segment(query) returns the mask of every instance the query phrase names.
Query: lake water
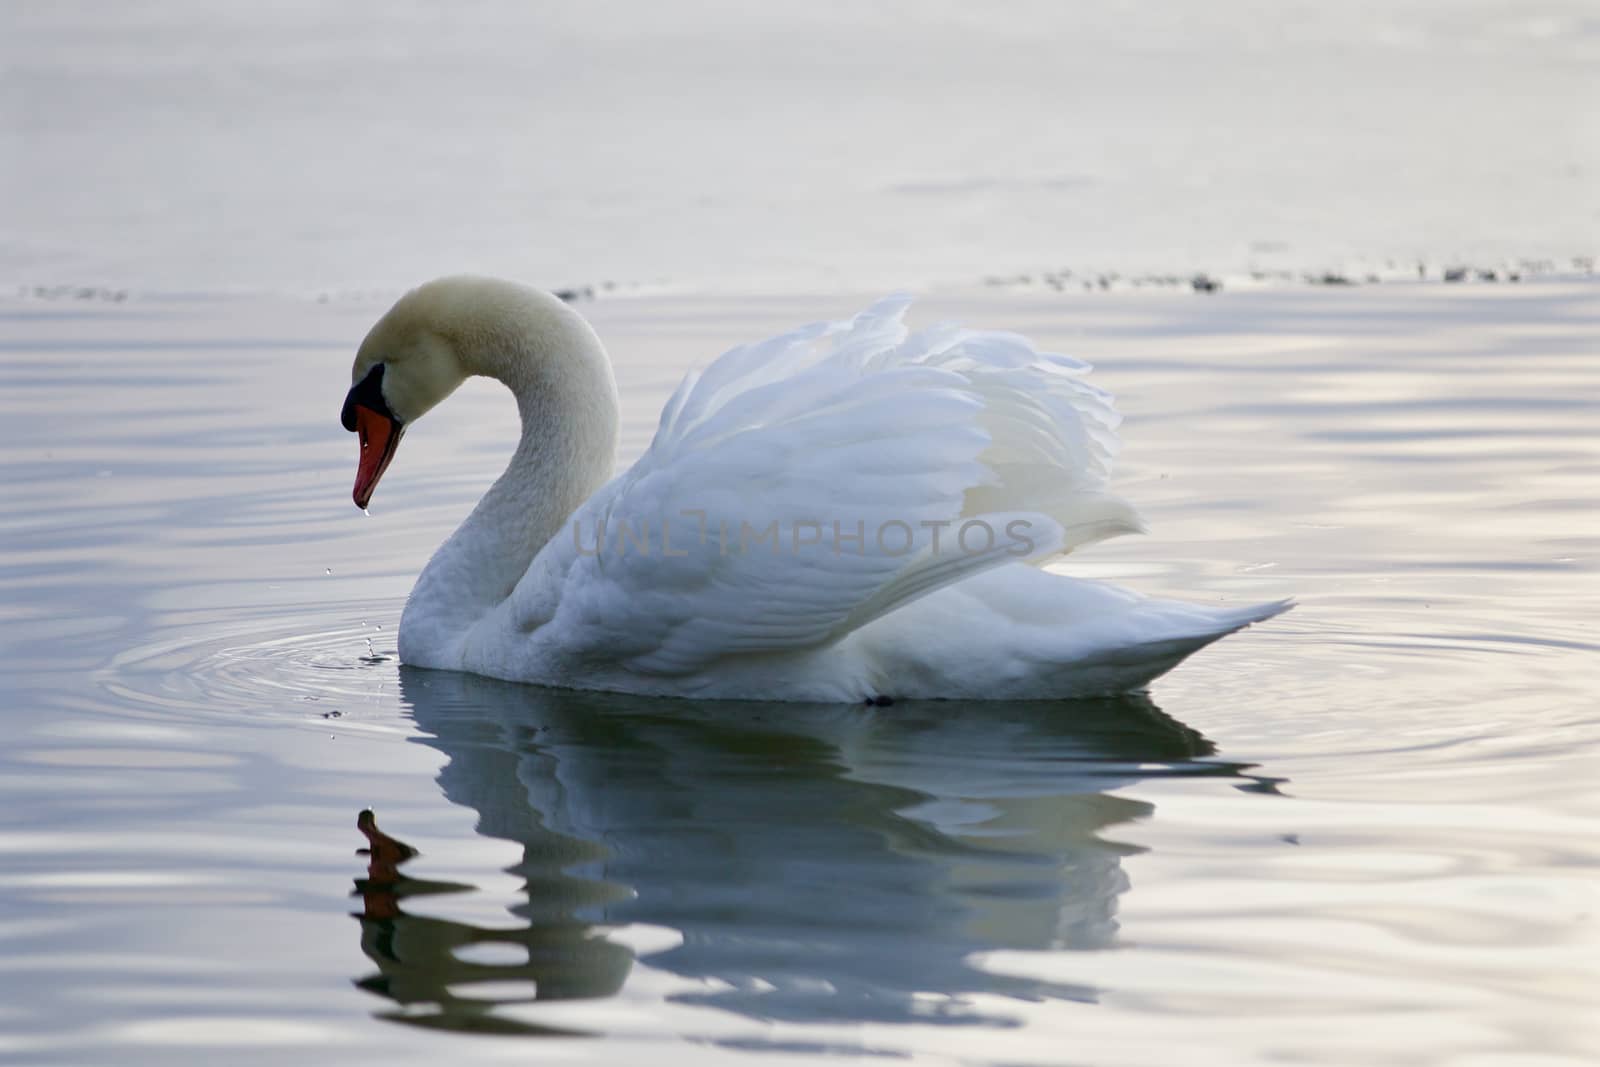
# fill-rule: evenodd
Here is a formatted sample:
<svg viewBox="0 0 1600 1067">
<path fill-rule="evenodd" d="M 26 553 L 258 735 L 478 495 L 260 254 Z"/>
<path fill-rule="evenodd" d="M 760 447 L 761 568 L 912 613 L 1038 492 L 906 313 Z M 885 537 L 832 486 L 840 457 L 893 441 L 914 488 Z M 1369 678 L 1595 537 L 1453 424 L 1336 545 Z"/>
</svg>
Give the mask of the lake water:
<svg viewBox="0 0 1600 1067">
<path fill-rule="evenodd" d="M 1600 26 L 1593 0 L 1147 0 L 1091 4 L 1012 0 L 998 9 L 952 0 L 865 0 L 847 6 L 727 0 L 433 3 L 428 0 L 244 3 L 211 0 L 55 1 L 0 8 L 0 285 L 103 285 L 149 291 L 368 291 L 468 269 L 557 286 L 607 282 L 712 289 L 896 287 L 1044 270 L 1193 272 L 1426 269 L 1596 255 L 1600 247 Z"/>
<path fill-rule="evenodd" d="M 0 607 L 7 741 L 0 760 L 0 1057 L 23 1063 L 578 1062 L 711 1062 L 860 1055 L 945 1063 L 1239 1063 L 1581 1064 L 1600 1056 L 1594 1009 L 1600 975 L 1596 525 L 1597 285 L 1549 281 L 1510 286 L 1417 285 L 1222 293 L 933 294 L 913 314 L 1012 327 L 1094 360 L 1128 416 L 1119 486 L 1145 510 L 1153 532 L 1086 550 L 1065 569 L 1198 600 L 1301 598 L 1296 612 L 1209 648 L 1140 697 L 1085 703 L 800 707 L 671 702 L 554 692 L 396 666 L 394 628 L 412 576 L 509 455 L 516 414 L 499 387 L 473 382 L 414 429 L 366 517 L 348 503 L 356 448 L 336 420 L 353 347 L 382 303 L 254 298 L 0 303 L 0 478 L 6 487 Z M 674 379 L 728 344 L 860 303 L 848 297 L 677 297 L 587 303 L 623 381 L 625 459 L 641 449 Z M 422 853 L 399 866 L 356 855 L 358 812 Z"/>
<path fill-rule="evenodd" d="M 54 3 L 0 9 L 0 981 L 0 1063 L 778 1063 L 862 1057 L 938 1064 L 1559 1066 L 1600 1062 L 1600 580 L 1600 282 L 1600 27 L 1591 0 L 1017 4 L 469 3 Z M 1092 362 L 1128 417 L 1116 483 L 1153 531 L 1094 547 L 1061 566 L 1156 594 L 1243 602 L 1297 596 L 1297 611 L 1209 648 L 1139 697 L 1088 703 L 807 707 L 667 702 L 554 692 L 398 667 L 394 631 L 411 579 L 509 456 L 516 413 L 499 387 L 473 382 L 410 432 L 367 517 L 350 506 L 356 447 L 337 421 L 356 342 L 401 288 L 463 268 L 601 292 L 583 305 L 618 363 L 630 461 L 680 375 L 735 343 L 859 307 L 892 285 L 926 292 L 912 319 L 1013 329 Z M 1200 269 L 1226 278 L 1222 293 L 1096 283 L 1106 271 L 1185 278 Z M 359 855 L 358 813 L 373 809 L 380 829 L 421 852 Z M 1498 284 L 1439 282 L 1451 265 L 1495 270 Z M 1329 271 L 1383 285 L 1282 285 Z"/>
</svg>

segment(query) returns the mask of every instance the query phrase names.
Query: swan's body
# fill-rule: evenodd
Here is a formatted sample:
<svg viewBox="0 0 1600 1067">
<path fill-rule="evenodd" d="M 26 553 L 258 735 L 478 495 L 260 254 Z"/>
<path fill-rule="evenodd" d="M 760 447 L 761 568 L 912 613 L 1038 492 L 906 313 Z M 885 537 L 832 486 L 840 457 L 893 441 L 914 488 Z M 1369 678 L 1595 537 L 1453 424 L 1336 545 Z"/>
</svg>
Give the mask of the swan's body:
<svg viewBox="0 0 1600 1067">
<path fill-rule="evenodd" d="M 398 646 L 403 663 L 550 685 L 662 695 L 821 701 L 903 698 L 1057 698 L 1136 690 L 1209 642 L 1287 609 L 1287 602 L 1221 609 L 1152 598 L 1039 570 L 1038 564 L 1088 542 L 1141 528 L 1132 509 L 1107 491 L 1118 419 L 1108 396 L 1083 381 L 1086 365 L 1037 351 L 1022 337 L 941 327 L 906 337 L 903 300 L 885 300 L 847 323 L 820 324 L 728 352 L 673 394 L 651 447 L 630 469 L 610 479 L 617 432 L 617 395 L 605 350 L 581 317 L 550 294 L 488 279 L 446 278 L 409 293 L 371 330 L 356 359 L 345 425 L 362 431 L 363 456 L 355 496 L 364 505 L 405 427 L 474 373 L 499 378 L 517 395 L 523 436 L 506 471 L 422 571 L 402 616 Z"/>
</svg>

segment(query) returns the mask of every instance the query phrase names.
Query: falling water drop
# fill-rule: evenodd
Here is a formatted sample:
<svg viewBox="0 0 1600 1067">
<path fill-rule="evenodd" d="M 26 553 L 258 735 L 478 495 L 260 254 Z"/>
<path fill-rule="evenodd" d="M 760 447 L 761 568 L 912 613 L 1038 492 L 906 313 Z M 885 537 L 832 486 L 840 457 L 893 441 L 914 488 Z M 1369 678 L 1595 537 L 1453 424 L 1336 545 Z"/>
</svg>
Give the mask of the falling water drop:
<svg viewBox="0 0 1600 1067">
<path fill-rule="evenodd" d="M 332 571 L 330 566 L 325 569 L 325 575 L 331 575 Z"/>
</svg>

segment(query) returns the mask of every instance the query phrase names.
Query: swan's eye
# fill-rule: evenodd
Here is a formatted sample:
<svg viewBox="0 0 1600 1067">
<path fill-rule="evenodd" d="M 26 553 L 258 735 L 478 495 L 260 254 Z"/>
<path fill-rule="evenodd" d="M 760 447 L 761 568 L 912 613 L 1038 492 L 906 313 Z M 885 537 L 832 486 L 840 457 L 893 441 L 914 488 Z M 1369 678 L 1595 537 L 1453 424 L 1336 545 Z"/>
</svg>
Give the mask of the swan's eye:
<svg viewBox="0 0 1600 1067">
<path fill-rule="evenodd" d="M 383 363 L 377 363 L 371 367 L 361 381 L 352 386 L 345 400 L 341 414 L 341 422 L 348 431 L 357 430 L 356 406 L 364 406 L 390 419 L 394 419 L 383 394 L 382 387 L 385 367 Z"/>
</svg>

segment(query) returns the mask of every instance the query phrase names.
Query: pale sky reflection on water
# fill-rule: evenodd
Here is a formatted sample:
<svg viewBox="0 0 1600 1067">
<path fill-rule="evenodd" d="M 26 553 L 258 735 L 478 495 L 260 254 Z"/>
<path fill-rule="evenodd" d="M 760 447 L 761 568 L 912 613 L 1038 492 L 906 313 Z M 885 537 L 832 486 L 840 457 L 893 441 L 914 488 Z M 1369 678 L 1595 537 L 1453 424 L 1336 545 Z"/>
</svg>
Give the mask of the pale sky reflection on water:
<svg viewBox="0 0 1600 1067">
<path fill-rule="evenodd" d="M 551 286 L 614 283 L 727 291 L 912 286 L 1054 270 L 1144 272 L 1377 270 L 1413 277 L 1415 264 L 1496 267 L 1528 257 L 1568 266 L 1600 245 L 1600 32 L 1586 0 L 1369 3 L 1012 3 L 993 9 L 952 2 L 830 5 L 483 2 L 457 8 L 417 2 L 249 5 L 164 0 L 121 6 L 68 2 L 12 7 L 0 20 L 0 200 L 14 208 L 0 224 L 0 284 L 96 285 L 176 292 L 393 290 L 460 269 L 508 275 Z"/>
<path fill-rule="evenodd" d="M 1099 546 L 1062 566 L 1148 591 L 1203 599 L 1299 596 L 1297 612 L 1210 648 L 1156 685 L 1150 706 L 744 710 L 561 694 L 395 668 L 393 629 L 413 572 L 508 455 L 515 412 L 495 388 L 471 385 L 413 429 L 369 518 L 347 505 L 353 446 L 335 418 L 350 346 L 379 305 L 260 299 L 105 306 L 14 302 L 0 309 L 9 553 L 2 604 L 12 735 L 0 777 L 7 1047 L 33 1062 L 204 1060 L 226 1047 L 274 1063 L 329 1045 L 392 1061 L 497 1059 L 517 1047 L 452 1031 L 540 1032 L 549 1057 L 735 1059 L 877 1051 L 927 1062 L 1154 1063 L 1180 1043 L 1197 1062 L 1579 1061 L 1593 1053 L 1595 718 L 1593 439 L 1588 422 L 1593 286 L 1544 282 L 1503 289 L 1420 286 L 1227 294 L 934 295 L 916 315 L 1005 323 L 1095 362 L 1128 416 L 1119 486 L 1143 508 L 1153 532 Z M 586 304 L 624 382 L 624 459 L 642 447 L 676 373 L 736 340 L 860 303 L 857 299 L 667 297 Z M 374 887 L 353 817 L 365 807 L 421 854 Z"/>
</svg>

